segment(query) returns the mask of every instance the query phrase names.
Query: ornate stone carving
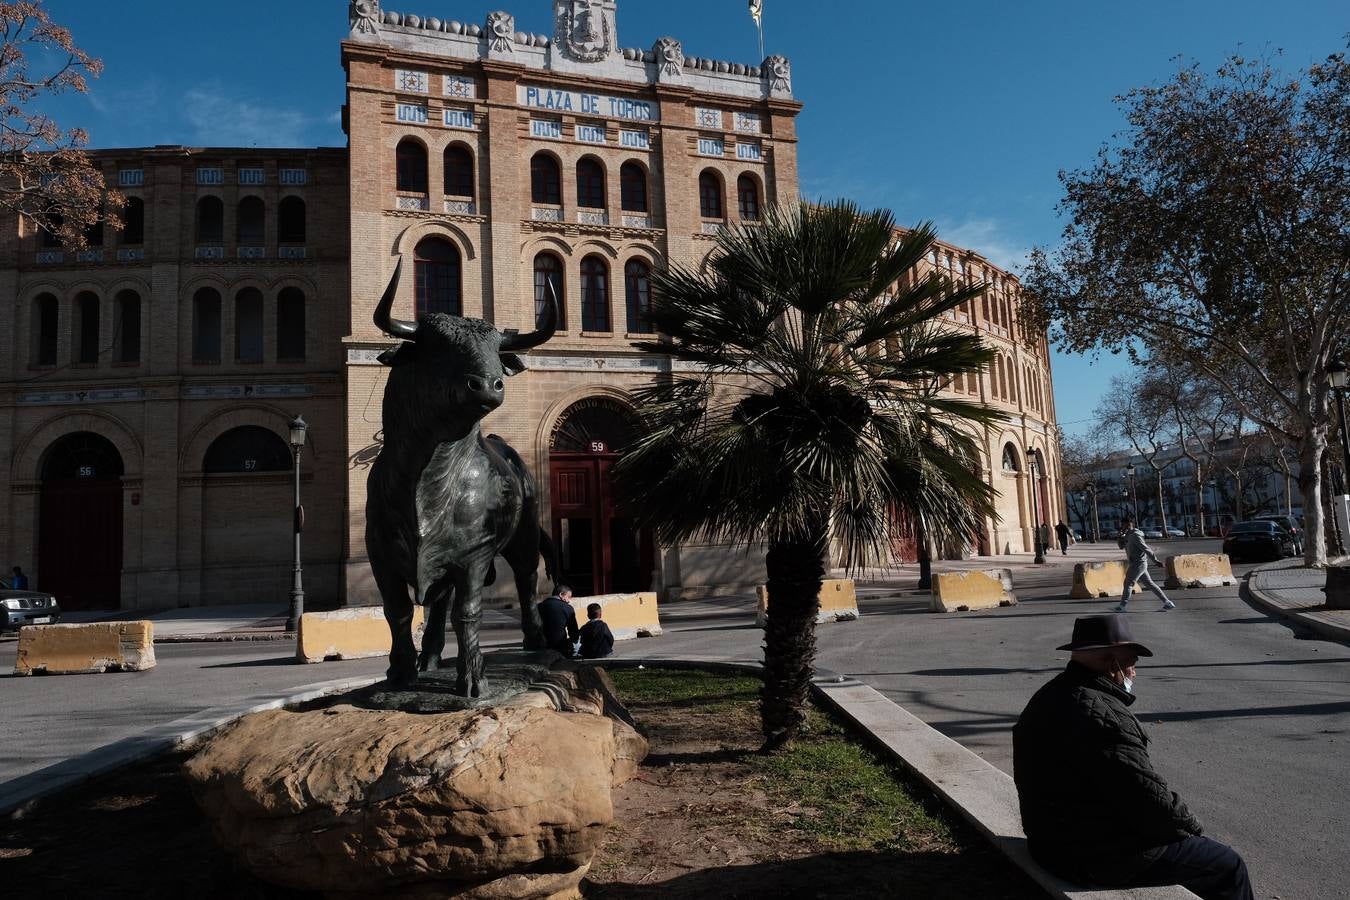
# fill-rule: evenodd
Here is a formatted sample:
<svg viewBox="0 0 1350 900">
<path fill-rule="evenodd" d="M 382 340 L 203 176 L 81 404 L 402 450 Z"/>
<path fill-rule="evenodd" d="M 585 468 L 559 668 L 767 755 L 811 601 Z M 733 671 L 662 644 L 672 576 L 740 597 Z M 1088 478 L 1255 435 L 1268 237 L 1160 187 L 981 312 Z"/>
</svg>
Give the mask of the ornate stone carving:
<svg viewBox="0 0 1350 900">
<path fill-rule="evenodd" d="M 557 0 L 555 11 L 556 44 L 568 58 L 584 62 L 597 62 L 610 56 L 616 49 L 615 0 Z"/>
<path fill-rule="evenodd" d="M 349 16 L 352 33 L 375 35 L 383 18 L 379 0 L 352 0 L 349 9 Z"/>
<path fill-rule="evenodd" d="M 662 37 L 654 44 L 653 51 L 658 67 L 658 78 L 682 78 L 682 72 L 685 59 L 680 41 L 672 37 Z"/>
<path fill-rule="evenodd" d="M 789 60 L 782 56 L 770 56 L 765 61 L 764 70 L 769 82 L 770 94 L 791 94 L 792 89 L 791 80 L 791 65 Z"/>
<path fill-rule="evenodd" d="M 514 53 L 515 22 L 513 15 L 506 12 L 498 11 L 489 14 L 487 18 L 486 32 L 490 52 L 503 53 Z"/>
</svg>

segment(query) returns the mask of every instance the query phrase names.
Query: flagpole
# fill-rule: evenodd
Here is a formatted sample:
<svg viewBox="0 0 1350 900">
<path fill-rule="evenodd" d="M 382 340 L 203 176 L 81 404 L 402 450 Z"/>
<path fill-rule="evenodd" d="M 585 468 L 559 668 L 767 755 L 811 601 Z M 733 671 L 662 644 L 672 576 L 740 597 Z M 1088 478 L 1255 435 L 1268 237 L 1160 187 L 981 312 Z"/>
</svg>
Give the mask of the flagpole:
<svg viewBox="0 0 1350 900">
<path fill-rule="evenodd" d="M 764 31 L 761 18 L 761 20 L 758 24 L 759 40 L 759 57 L 762 61 L 765 58 Z"/>
</svg>

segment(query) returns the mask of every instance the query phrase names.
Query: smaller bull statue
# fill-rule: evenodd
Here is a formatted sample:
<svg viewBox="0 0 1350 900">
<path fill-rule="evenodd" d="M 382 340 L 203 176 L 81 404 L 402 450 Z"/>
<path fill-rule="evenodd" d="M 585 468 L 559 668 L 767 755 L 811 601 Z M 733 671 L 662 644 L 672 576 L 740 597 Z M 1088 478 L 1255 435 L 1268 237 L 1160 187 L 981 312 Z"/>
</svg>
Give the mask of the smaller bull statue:
<svg viewBox="0 0 1350 900">
<path fill-rule="evenodd" d="M 391 370 L 383 401 L 384 443 L 369 474 L 366 539 L 370 562 L 392 636 L 388 679 L 403 686 L 416 682 L 419 670 L 440 668 L 447 607 L 453 597 L 451 619 L 458 642 L 456 694 L 475 698 L 485 693 L 484 662 L 479 643 L 482 588 L 492 580 L 494 558 L 501 554 L 514 572 L 526 649 L 543 649 L 542 629 L 534 600 L 540 549 L 548 543 L 539 526 L 536 485 L 517 454 L 501 438 L 481 436 L 480 421 L 504 402 L 504 377 L 525 370 L 515 353 L 541 345 L 555 334 L 558 310 L 550 285 L 542 328 L 529 334 L 502 333 L 485 321 L 432 312 L 414 323 L 393 319 L 391 312 L 402 267 L 401 258 L 373 317 L 378 328 L 403 342 L 379 357 Z M 429 607 L 420 660 L 412 639 L 413 602 Z"/>
</svg>

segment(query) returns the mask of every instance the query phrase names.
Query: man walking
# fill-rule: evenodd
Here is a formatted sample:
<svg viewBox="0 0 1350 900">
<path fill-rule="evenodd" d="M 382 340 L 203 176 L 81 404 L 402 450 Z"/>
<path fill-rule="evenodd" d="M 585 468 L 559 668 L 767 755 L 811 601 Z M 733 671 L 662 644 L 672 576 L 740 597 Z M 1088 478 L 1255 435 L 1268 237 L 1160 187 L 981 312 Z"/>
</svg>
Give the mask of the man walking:
<svg viewBox="0 0 1350 900">
<path fill-rule="evenodd" d="M 1154 656 L 1148 648 L 1133 640 L 1127 618 L 1107 615 L 1076 619 L 1071 642 L 1056 649 L 1072 651 L 1067 668 L 1035 693 L 1013 729 L 1015 781 L 1029 852 L 1041 865 L 1064 878 L 1086 885 L 1133 887 L 1180 884 L 1206 900 L 1252 900 L 1253 894 L 1244 860 L 1228 846 L 1203 836 L 1200 823 L 1152 766 L 1148 751 L 1149 738 L 1129 707 L 1134 701 L 1135 664 L 1140 656 Z"/>
<path fill-rule="evenodd" d="M 1055 527 L 1056 534 L 1063 555 L 1067 555 L 1068 548 L 1071 534 L 1069 527 L 1061 519 Z"/>
<path fill-rule="evenodd" d="M 1127 515 L 1122 524 L 1122 530 L 1117 539 L 1118 546 L 1126 552 L 1127 562 L 1121 601 L 1113 610 L 1118 613 L 1126 612 L 1132 588 L 1136 582 L 1152 591 L 1162 602 L 1162 611 L 1174 609 L 1175 605 L 1152 579 L 1148 571 L 1148 563 L 1150 559 L 1157 564 L 1162 565 L 1153 550 L 1146 544 L 1143 532 L 1134 526 L 1132 518 Z"/>
</svg>

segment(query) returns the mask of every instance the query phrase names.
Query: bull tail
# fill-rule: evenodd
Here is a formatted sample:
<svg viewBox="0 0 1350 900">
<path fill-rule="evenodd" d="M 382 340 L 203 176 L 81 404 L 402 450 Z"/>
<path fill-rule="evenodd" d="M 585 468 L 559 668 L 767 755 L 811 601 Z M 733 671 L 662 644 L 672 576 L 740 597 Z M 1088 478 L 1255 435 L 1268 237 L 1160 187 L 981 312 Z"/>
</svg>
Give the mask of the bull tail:
<svg viewBox="0 0 1350 900">
<path fill-rule="evenodd" d="M 544 528 L 538 528 L 539 536 L 539 550 L 544 562 L 546 575 L 555 589 L 558 585 L 558 580 L 555 548 L 550 536 Z"/>
</svg>

